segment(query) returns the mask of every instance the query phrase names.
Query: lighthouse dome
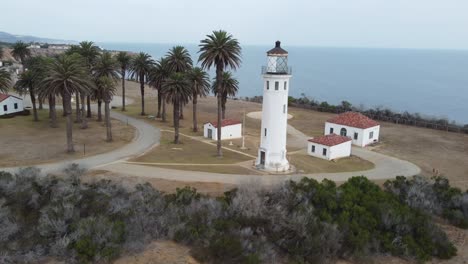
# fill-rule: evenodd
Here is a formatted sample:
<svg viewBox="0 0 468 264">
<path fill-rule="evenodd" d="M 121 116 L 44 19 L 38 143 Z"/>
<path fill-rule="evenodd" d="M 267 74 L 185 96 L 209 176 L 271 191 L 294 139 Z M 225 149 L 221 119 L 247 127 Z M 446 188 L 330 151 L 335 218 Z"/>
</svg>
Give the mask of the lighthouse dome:
<svg viewBox="0 0 468 264">
<path fill-rule="evenodd" d="M 288 66 L 288 52 L 281 47 L 281 43 L 280 41 L 276 41 L 275 46 L 274 48 L 268 51 L 267 52 L 267 66 L 263 69 L 263 74 L 290 74 L 291 72 L 290 68 Z"/>
</svg>

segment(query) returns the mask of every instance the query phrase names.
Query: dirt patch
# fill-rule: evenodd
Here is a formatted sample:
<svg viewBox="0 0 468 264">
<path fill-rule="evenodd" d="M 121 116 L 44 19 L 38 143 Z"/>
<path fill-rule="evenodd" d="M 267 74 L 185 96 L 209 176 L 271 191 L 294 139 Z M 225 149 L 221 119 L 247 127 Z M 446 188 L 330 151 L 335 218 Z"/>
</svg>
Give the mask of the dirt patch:
<svg viewBox="0 0 468 264">
<path fill-rule="evenodd" d="M 112 120 L 113 142 L 106 142 L 106 128 L 102 122 L 98 122 L 93 119 L 88 120 L 89 129 L 80 129 L 78 124 L 74 124 L 73 133 L 73 139 L 76 153 L 70 154 L 66 153 L 66 144 L 65 121 L 60 110 L 57 112 L 58 120 L 58 128 L 49 128 L 48 117 L 48 110 L 39 110 L 39 116 L 40 121 L 36 122 L 32 121 L 33 116 L 17 116 L 12 119 L 0 119 L 0 167 L 37 165 L 38 164 L 86 157 L 107 152 L 119 148 L 133 140 L 135 131 L 134 128 L 116 120 Z"/>
</svg>

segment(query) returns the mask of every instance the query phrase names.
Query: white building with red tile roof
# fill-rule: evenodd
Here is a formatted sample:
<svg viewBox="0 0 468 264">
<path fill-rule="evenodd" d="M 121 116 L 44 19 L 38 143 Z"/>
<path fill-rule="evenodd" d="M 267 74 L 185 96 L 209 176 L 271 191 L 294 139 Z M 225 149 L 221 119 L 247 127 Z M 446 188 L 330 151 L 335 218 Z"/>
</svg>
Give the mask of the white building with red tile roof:
<svg viewBox="0 0 468 264">
<path fill-rule="evenodd" d="M 379 137 L 380 127 L 379 123 L 369 118 L 362 114 L 355 112 L 346 112 L 330 119 L 325 123 L 325 128 L 324 135 L 337 134 L 351 138 L 353 144 L 362 147 L 372 144 L 379 141 Z"/>
<path fill-rule="evenodd" d="M 333 160 L 341 158 L 348 157 L 351 155 L 351 141 L 352 141 L 349 137 L 332 134 L 314 138 L 308 140 L 308 146 L 307 153 L 312 156 L 328 160 Z"/>
<path fill-rule="evenodd" d="M 240 138 L 242 137 L 242 124 L 240 121 L 231 119 L 223 119 L 222 122 L 221 136 L 221 140 Z M 207 138 L 214 140 L 217 140 L 217 132 L 218 124 L 215 120 L 214 122 L 209 122 L 204 124 L 204 137 Z"/>
<path fill-rule="evenodd" d="M 23 111 L 24 109 L 23 104 L 23 100 L 20 98 L 12 95 L 4 94 L 0 93 L 0 116 L 14 113 Z"/>
</svg>

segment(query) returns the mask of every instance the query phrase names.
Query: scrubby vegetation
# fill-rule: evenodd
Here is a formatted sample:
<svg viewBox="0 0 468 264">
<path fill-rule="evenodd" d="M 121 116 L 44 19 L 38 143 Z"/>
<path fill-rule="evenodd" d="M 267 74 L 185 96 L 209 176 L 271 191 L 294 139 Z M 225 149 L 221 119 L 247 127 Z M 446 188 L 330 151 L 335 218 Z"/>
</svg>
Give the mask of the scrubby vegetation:
<svg viewBox="0 0 468 264">
<path fill-rule="evenodd" d="M 154 189 L 148 184 L 138 185 L 132 190 L 128 190 L 117 184 L 104 180 L 92 183 L 79 182 L 84 171 L 74 165 L 64 170 L 64 177 L 44 176 L 36 168 L 23 169 L 14 174 L 0 172 L 0 263 L 35 262 L 43 256 L 52 256 L 64 260 L 68 263 L 86 263 L 112 260 L 123 253 L 141 250 L 150 241 L 160 239 L 171 239 L 190 246 L 195 257 L 202 261 L 216 263 L 273 263 L 279 260 L 287 260 L 292 263 L 319 263 L 330 262 L 338 258 L 349 258 L 380 254 L 390 254 L 423 261 L 432 257 L 449 258 L 456 254 L 456 250 L 428 213 L 440 213 L 408 202 L 403 191 L 397 194 L 396 190 L 411 185 L 411 181 L 400 178 L 387 184 L 387 192 L 363 177 L 356 177 L 337 187 L 333 182 L 325 180 L 321 183 L 305 178 L 298 182 L 289 182 L 272 190 L 253 189 L 254 184 L 231 191 L 218 198 L 207 197 L 190 188 L 179 189 L 173 194 L 164 194 Z M 433 203 L 445 203 L 448 191 L 438 185 L 434 189 L 441 190 Z M 466 211 L 466 194 L 463 205 L 455 208 Z"/>
<path fill-rule="evenodd" d="M 446 219 L 452 224 L 462 228 L 468 229 L 468 191 L 463 193 L 460 189 L 451 187 L 448 180 L 442 177 L 434 177 L 430 179 L 418 176 L 410 179 L 400 176 L 394 180 L 385 182 L 385 189 L 399 197 L 399 200 L 413 208 L 421 210 L 429 214 L 437 215 Z"/>
</svg>

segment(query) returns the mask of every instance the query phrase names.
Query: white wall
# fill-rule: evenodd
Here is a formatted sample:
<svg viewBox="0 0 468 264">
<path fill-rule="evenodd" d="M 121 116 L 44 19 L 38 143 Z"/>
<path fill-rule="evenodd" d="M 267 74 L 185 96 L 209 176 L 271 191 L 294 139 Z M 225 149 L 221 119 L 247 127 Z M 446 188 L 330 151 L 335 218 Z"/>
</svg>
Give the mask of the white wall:
<svg viewBox="0 0 468 264">
<path fill-rule="evenodd" d="M 344 128 L 348 131 L 346 136 L 352 138 L 352 144 L 357 146 L 364 147 L 379 140 L 379 135 L 380 125 L 375 127 L 364 129 L 357 128 L 348 126 L 342 125 L 326 122 L 325 124 L 324 135 L 328 135 L 332 133 L 330 133 L 330 128 L 333 128 L 333 133 L 339 135 L 342 128 Z M 369 140 L 369 134 L 373 131 L 374 133 L 373 138 Z M 355 133 L 359 134 L 358 135 L 357 139 L 353 138 Z"/>
<path fill-rule="evenodd" d="M 13 113 L 20 112 L 24 110 L 23 104 L 23 100 L 17 98 L 12 96 L 9 97 L 1 102 L 0 103 L 0 115 L 10 114 Z M 4 108 L 6 105 L 7 110 L 5 112 Z M 17 109 L 15 109 L 15 102 L 17 105 Z"/>
<path fill-rule="evenodd" d="M 242 124 L 237 124 L 233 125 L 222 127 L 221 132 L 221 140 L 233 139 L 242 137 Z M 213 140 L 217 140 L 217 128 L 215 128 L 211 123 L 207 123 L 205 124 L 204 125 L 204 137 L 208 139 L 208 130 L 211 129 L 212 131 L 212 138 Z"/>
<path fill-rule="evenodd" d="M 319 144 L 318 143 L 308 142 L 308 146 L 307 153 L 312 156 L 328 160 L 331 160 L 345 157 L 349 157 L 351 154 L 351 141 L 348 141 L 341 144 L 336 145 L 331 147 Z M 325 156 L 323 154 L 323 150 L 324 148 L 328 150 Z M 315 152 L 312 152 L 312 146 L 315 146 Z"/>
</svg>

